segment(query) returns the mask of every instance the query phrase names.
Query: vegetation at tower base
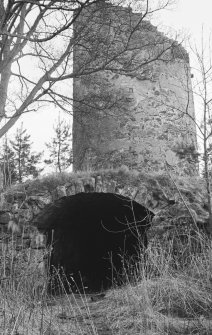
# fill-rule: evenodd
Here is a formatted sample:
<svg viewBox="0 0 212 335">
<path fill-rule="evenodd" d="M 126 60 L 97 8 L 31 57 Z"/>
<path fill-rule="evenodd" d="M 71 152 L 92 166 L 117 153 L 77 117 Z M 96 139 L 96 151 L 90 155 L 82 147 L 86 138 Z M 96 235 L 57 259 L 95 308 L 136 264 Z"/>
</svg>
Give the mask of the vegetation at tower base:
<svg viewBox="0 0 212 335">
<path fill-rule="evenodd" d="M 74 26 L 76 33 L 80 30 L 81 26 L 87 21 L 87 34 L 83 35 L 85 48 L 76 44 L 74 51 L 74 68 L 76 72 L 83 68 L 84 63 L 89 63 L 91 68 L 98 67 L 98 57 L 106 61 L 104 68 L 96 74 L 88 73 L 83 76 L 74 79 L 74 99 L 73 112 L 74 116 L 73 129 L 73 144 L 74 170 L 92 170 L 104 168 L 118 168 L 123 164 L 132 169 L 136 169 L 140 171 L 163 170 L 164 155 L 167 150 L 173 150 L 182 144 L 197 150 L 195 123 L 186 114 L 195 119 L 194 111 L 193 98 L 191 91 L 190 70 L 188 54 L 177 42 L 168 38 L 149 22 L 142 19 L 139 13 L 134 13 L 132 9 L 103 3 L 102 6 L 97 6 L 95 11 L 93 21 L 89 10 L 84 11 L 84 15 L 79 17 Z M 197 164 L 186 159 L 186 157 L 179 159 L 178 173 L 197 173 Z M 114 62 L 107 65 L 107 58 L 106 48 L 108 44 L 114 51 Z M 96 32 L 95 39 L 91 38 L 94 30 Z"/>
<path fill-rule="evenodd" d="M 117 170 L 105 170 L 88 173 L 84 172 L 73 174 L 57 174 L 24 183 L 7 190 L 1 202 L 0 224 L 5 235 L 1 240 L 2 245 L 0 256 L 1 260 L 0 267 L 1 282 L 0 287 L 0 302 L 4 313 L 0 313 L 1 330 L 7 330 L 16 329 L 21 335 L 27 328 L 28 334 L 38 332 L 43 335 L 49 330 L 56 335 L 60 335 L 62 330 L 66 333 L 92 333 L 93 326 L 101 333 L 102 329 L 115 333 L 126 334 L 137 334 L 145 333 L 161 335 L 173 333 L 178 334 L 194 333 L 199 334 L 211 334 L 211 242 L 202 234 L 198 233 L 178 192 L 173 183 L 167 175 L 159 173 L 144 174 L 133 171 L 129 171 L 125 166 Z M 81 301 L 74 295 L 66 295 L 62 285 L 60 292 L 64 294 L 57 299 L 50 299 L 46 291 L 47 279 L 42 269 L 43 256 L 48 255 L 48 249 L 37 249 L 37 244 L 27 243 L 26 234 L 30 237 L 32 230 L 30 223 L 33 215 L 39 212 L 45 204 L 65 195 L 90 191 L 104 192 L 108 191 L 132 197 L 138 202 L 144 201 L 146 206 L 158 213 L 160 208 L 160 215 L 151 230 L 149 236 L 149 245 L 146 255 L 148 262 L 145 268 L 141 256 L 136 264 L 125 269 L 130 271 L 123 282 L 123 286 L 118 289 L 114 287 L 112 291 L 105 292 L 105 296 L 86 296 L 85 300 Z M 207 223 L 208 213 L 205 203 L 204 181 L 198 177 L 174 176 L 174 180 L 187 204 L 191 209 L 200 229 Z M 2 212 L 7 210 L 14 215 L 20 229 L 11 235 L 7 230 L 6 213 L 2 220 Z"/>
<path fill-rule="evenodd" d="M 208 223 L 208 212 L 204 182 L 199 177 L 173 176 L 174 183 L 167 175 L 160 173 L 145 174 L 141 172 L 130 171 L 124 167 L 117 170 L 108 170 L 51 176 L 22 184 L 8 190 L 1 198 L 0 226 L 2 231 L 0 242 L 0 330 L 5 334 L 52 334 L 57 335 L 74 333 L 75 334 L 143 334 L 157 335 L 172 334 L 211 334 L 211 303 L 212 299 L 211 288 L 211 242 L 200 233 Z M 33 249 L 39 246 L 32 243 L 33 234 L 40 238 L 30 225 L 32 217 L 41 210 L 44 205 L 62 196 L 82 192 L 94 192 L 111 192 L 128 195 L 152 209 L 159 215 L 149 235 L 150 244 L 147 252 L 148 260 L 148 270 L 143 266 L 142 257 L 131 268 L 132 272 L 126 278 L 125 285 L 121 289 L 108 292 L 104 300 L 96 302 L 94 297 L 89 305 L 87 296 L 82 303 L 83 307 L 73 305 L 76 298 L 64 295 L 59 301 L 50 301 L 46 294 L 46 278 L 39 268 L 47 249 Z M 38 4 L 45 14 L 48 7 L 40 6 L 41 1 L 20 3 L 10 1 L 18 10 L 22 7 L 21 18 L 26 4 L 33 6 Z M 46 93 L 42 86 L 41 80 L 35 90 L 38 94 L 40 88 L 41 100 Z M 113 90 L 110 85 L 111 102 L 117 106 L 123 99 L 113 100 Z M 134 102 L 130 96 L 135 87 L 130 87 L 127 103 Z M 43 80 L 55 82 L 56 78 L 46 76 Z M 111 104 L 105 104 L 104 109 L 112 110 Z M 91 102 L 99 103 L 94 94 Z M 49 97 L 53 95 L 49 84 Z M 67 77 L 59 72 L 59 78 Z M 155 89 L 155 97 L 161 96 Z M 105 94 L 110 101 L 103 89 L 100 94 Z M 11 59 L 3 57 L 6 62 Z M 88 159 L 87 168 L 91 166 Z M 67 3 L 59 1 L 60 5 Z M 60 291 L 64 293 L 63 286 Z"/>
<path fill-rule="evenodd" d="M 196 229 L 196 224 L 199 228 L 207 226 L 208 220 L 208 212 L 207 207 L 206 192 L 204 188 L 204 180 L 198 177 L 178 176 L 173 175 L 173 179 L 177 185 L 178 189 L 170 178 L 166 173 L 158 173 L 154 172 L 147 174 L 130 171 L 125 167 L 116 170 L 104 170 L 92 172 L 70 173 L 66 173 L 51 175 L 21 184 L 8 189 L 1 198 L 1 210 L 10 212 L 14 217 L 14 221 L 21 226 L 26 223 L 30 225 L 30 220 L 47 204 L 59 198 L 83 192 L 106 192 L 120 194 L 133 199 L 153 211 L 157 217 L 152 232 L 155 230 L 157 234 L 163 235 L 166 231 L 174 231 L 178 225 L 182 226 L 187 224 Z M 192 214 L 195 219 L 195 224 L 193 221 L 185 203 L 188 205 Z"/>
</svg>

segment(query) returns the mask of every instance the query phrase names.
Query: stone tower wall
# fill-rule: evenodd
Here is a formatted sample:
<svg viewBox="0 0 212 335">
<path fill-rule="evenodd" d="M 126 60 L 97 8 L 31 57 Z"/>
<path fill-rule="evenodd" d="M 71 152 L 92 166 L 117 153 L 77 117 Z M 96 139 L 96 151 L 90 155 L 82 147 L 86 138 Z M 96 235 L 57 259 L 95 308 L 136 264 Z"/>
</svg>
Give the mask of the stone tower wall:
<svg viewBox="0 0 212 335">
<path fill-rule="evenodd" d="M 143 21 L 138 25 L 140 14 L 132 12 L 131 8 L 113 7 L 105 5 L 97 8 L 92 22 L 88 28 L 91 35 L 96 29 L 96 39 L 107 35 L 107 42 L 113 44 L 114 55 L 123 55 L 120 57 L 114 57 L 115 61 L 105 66 L 103 71 L 93 74 L 88 74 L 74 79 L 74 100 L 73 141 L 74 170 L 90 170 L 116 168 L 125 165 L 132 169 L 143 171 L 160 170 L 164 168 L 164 157 L 167 151 L 174 151 L 179 147 L 184 147 L 188 146 L 196 148 L 196 136 L 195 125 L 193 121 L 195 117 L 190 75 L 189 58 L 184 49 L 166 37 L 147 21 Z M 97 57 L 89 56 L 80 47 L 76 46 L 74 52 L 74 67 L 75 73 L 84 67 L 85 60 L 91 66 L 98 66 L 99 59 L 103 59 L 106 51 L 102 46 L 102 51 L 97 49 Z M 180 173 L 193 173 L 196 167 L 185 158 L 179 160 L 177 168 Z M 123 47 L 130 33 L 134 29 L 127 51 L 121 53 L 119 48 Z M 96 49 L 92 49 L 91 38 L 84 41 L 90 48 L 90 55 L 93 55 Z M 89 17 L 90 11 L 82 19 L 83 23 Z M 76 31 L 81 27 L 79 23 L 74 26 Z M 107 23 L 110 17 L 110 25 Z M 120 32 L 116 32 L 119 26 Z"/>
</svg>

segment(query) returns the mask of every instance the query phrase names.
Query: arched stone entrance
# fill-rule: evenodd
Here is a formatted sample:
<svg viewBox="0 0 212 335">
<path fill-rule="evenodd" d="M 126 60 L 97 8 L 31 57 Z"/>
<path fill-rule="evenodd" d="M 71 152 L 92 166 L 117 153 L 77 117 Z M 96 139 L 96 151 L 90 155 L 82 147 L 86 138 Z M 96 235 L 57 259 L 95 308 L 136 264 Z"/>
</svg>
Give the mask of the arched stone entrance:
<svg viewBox="0 0 212 335">
<path fill-rule="evenodd" d="M 127 197 L 111 193 L 95 192 L 87 193 L 84 192 L 61 198 L 57 200 L 52 204 L 47 205 L 34 220 L 34 225 L 47 236 L 47 246 L 51 248 L 50 262 L 51 288 L 52 293 L 59 292 L 62 286 L 69 290 L 78 289 L 93 291 L 108 288 L 114 281 L 120 283 L 131 259 L 138 256 L 138 252 L 142 254 L 147 245 L 147 231 L 151 224 L 151 219 L 155 215 L 143 206 Z"/>
</svg>

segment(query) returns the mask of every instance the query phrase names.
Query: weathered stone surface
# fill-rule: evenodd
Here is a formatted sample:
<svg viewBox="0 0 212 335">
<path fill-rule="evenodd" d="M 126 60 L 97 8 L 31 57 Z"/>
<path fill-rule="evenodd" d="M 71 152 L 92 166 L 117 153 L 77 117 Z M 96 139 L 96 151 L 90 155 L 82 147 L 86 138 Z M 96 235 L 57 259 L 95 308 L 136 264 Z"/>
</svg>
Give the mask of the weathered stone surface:
<svg viewBox="0 0 212 335">
<path fill-rule="evenodd" d="M 61 185 L 63 186 L 58 186 L 57 189 L 57 198 L 59 198 L 67 195 L 66 190 L 66 189 L 65 185 Z"/>
<path fill-rule="evenodd" d="M 36 204 L 39 207 L 41 207 L 51 202 L 52 202 L 52 198 L 51 194 L 46 192 L 47 193 L 40 193 L 33 195 L 29 195 L 27 196 L 27 200 L 26 200 L 28 205 L 31 206 L 32 204 Z"/>
<path fill-rule="evenodd" d="M 17 194 L 10 191 L 1 197 L 3 199 L 1 208 L 5 209 L 1 211 L 0 220 L 0 226 L 1 230 L 0 235 L 9 233 L 8 238 L 17 240 L 16 242 L 17 248 L 27 248 L 29 247 L 40 250 L 44 247 L 43 241 L 41 244 L 41 236 L 37 234 L 37 233 L 31 225 L 33 218 L 40 213 L 41 210 L 48 204 L 64 195 L 73 195 L 82 192 L 110 192 L 120 194 L 132 195 L 136 192 L 136 188 L 125 185 L 125 192 L 123 192 L 123 180 L 120 186 L 120 177 L 116 172 L 108 171 L 107 173 L 92 175 L 82 175 L 73 178 L 73 181 L 59 186 L 55 186 L 55 190 L 48 192 L 40 192 L 38 191 L 33 194 L 28 194 L 28 192 L 23 192 L 17 191 Z M 122 173 L 127 173 L 129 169 L 123 168 Z M 129 193 L 129 187 L 131 190 Z"/>
<path fill-rule="evenodd" d="M 84 186 L 82 180 L 80 178 L 76 181 L 75 182 L 75 195 L 77 193 L 84 192 Z"/>
<path fill-rule="evenodd" d="M 3 225 L 8 224 L 12 217 L 12 215 L 8 212 L 0 211 L 0 225 Z"/>
<path fill-rule="evenodd" d="M 125 165 L 120 170 L 110 170 L 99 172 L 82 173 L 77 175 L 71 174 L 70 182 L 65 182 L 64 186 L 67 194 L 75 195 L 80 188 L 89 193 L 94 188 L 95 192 L 110 192 L 130 197 L 151 210 L 158 216 L 155 222 L 155 231 L 164 233 L 171 224 L 174 230 L 176 220 L 181 220 L 180 215 L 184 217 L 186 222 L 190 222 L 190 215 L 183 203 L 181 197 L 173 186 L 173 183 L 164 175 L 148 175 L 129 170 Z M 26 190 L 24 202 L 17 200 L 13 203 L 7 201 L 13 199 L 20 199 L 20 192 L 17 198 L 15 194 L 10 198 L 6 192 L 4 195 L 4 203 L 2 203 L 3 224 L 0 224 L 0 239 L 5 240 L 13 240 L 17 238 L 17 245 L 23 245 L 26 247 L 33 246 L 34 249 L 43 249 L 39 244 L 39 238 L 36 240 L 37 233 L 31 224 L 33 218 L 43 209 L 46 204 L 52 203 L 52 188 L 50 193 L 46 191 L 43 193 L 38 191 L 33 194 Z M 193 178 L 193 180 L 187 179 L 178 180 L 180 190 L 184 198 L 194 214 L 198 225 L 204 227 L 208 221 L 208 211 L 205 202 L 206 197 L 202 187 L 200 179 Z M 80 187 L 76 188 L 76 181 L 79 181 Z M 22 243 L 23 239 L 29 242 Z M 89 184 L 90 189 L 86 188 Z M 54 186 L 56 191 L 57 185 Z"/>
<path fill-rule="evenodd" d="M 143 22 L 136 28 L 136 24 L 140 18 L 140 14 L 132 12 L 131 8 L 124 8 L 116 6 L 107 5 L 97 8 L 94 15 L 88 10 L 81 15 L 75 25 L 76 31 L 80 26 L 80 22 L 87 19 L 88 28 L 88 34 L 94 30 L 98 32 L 96 39 L 105 37 L 105 30 L 107 37 L 114 48 L 114 52 L 118 51 L 124 44 L 134 26 L 135 30 L 130 37 L 130 43 L 132 50 L 121 54 L 122 58 L 114 65 L 116 72 L 110 69 L 78 78 L 74 78 L 73 131 L 73 154 L 75 171 L 82 170 L 93 171 L 101 169 L 119 168 L 124 163 L 130 170 L 135 169 L 139 171 L 159 171 L 164 169 L 164 156 L 167 150 L 175 151 L 183 145 L 192 147 L 196 150 L 196 132 L 194 120 L 194 106 L 191 87 L 189 57 L 185 50 L 172 40 L 168 39 L 147 21 Z M 188 162 L 188 157 L 178 159 L 174 173 L 188 175 L 196 173 L 196 164 Z M 81 47 L 75 46 L 74 53 L 74 70 L 80 68 L 85 60 L 95 65 L 95 60 L 89 58 L 92 53 L 83 53 Z M 157 55 L 167 46 L 167 52 L 157 59 Z M 85 42 L 92 51 L 92 44 L 88 38 Z M 112 30 L 117 28 L 115 42 Z M 92 100 L 99 101 L 93 109 Z M 108 108 L 108 101 L 112 101 L 112 107 Z M 135 69 L 134 64 L 143 64 Z M 154 62 L 148 62 L 151 58 L 156 58 Z M 129 63 L 133 54 L 133 62 Z M 121 69 L 117 74 L 117 67 Z M 101 55 L 102 50 L 98 50 Z M 81 105 L 79 101 L 84 101 Z"/>
<path fill-rule="evenodd" d="M 13 234 L 20 233 L 21 229 L 16 220 L 10 220 L 8 223 L 8 231 L 9 231 Z"/>
<path fill-rule="evenodd" d="M 67 196 L 69 196 L 75 194 L 75 185 L 73 184 L 66 184 L 66 190 Z"/>
<path fill-rule="evenodd" d="M 103 186 L 102 177 L 101 176 L 97 176 L 96 178 L 95 191 L 98 192 L 103 192 Z"/>
<path fill-rule="evenodd" d="M 89 178 L 85 178 L 83 181 L 84 191 L 87 193 L 96 191 L 95 190 L 95 178 L 91 178 L 93 177 Z"/>
</svg>

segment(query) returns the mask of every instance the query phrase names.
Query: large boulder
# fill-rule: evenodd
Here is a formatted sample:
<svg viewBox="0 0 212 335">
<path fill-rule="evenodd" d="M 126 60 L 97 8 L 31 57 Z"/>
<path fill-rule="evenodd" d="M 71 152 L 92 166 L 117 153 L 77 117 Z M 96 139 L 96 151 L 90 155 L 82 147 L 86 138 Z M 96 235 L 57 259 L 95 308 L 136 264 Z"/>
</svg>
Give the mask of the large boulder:
<svg viewBox="0 0 212 335">
<path fill-rule="evenodd" d="M 53 274 L 54 269 L 59 270 L 60 275 L 63 271 L 68 281 L 73 289 L 75 283 L 79 288 L 82 284 L 92 291 L 110 286 L 113 278 L 119 278 L 118 274 L 122 271 L 124 262 L 147 246 L 147 230 L 154 214 L 146 208 L 138 203 L 126 197 L 111 193 L 80 193 L 75 195 L 64 197 L 45 207 L 37 216 L 34 220 L 34 224 L 40 232 L 45 233 L 47 238 L 47 245 L 52 245 L 52 250 L 50 260 L 50 273 Z"/>
</svg>

